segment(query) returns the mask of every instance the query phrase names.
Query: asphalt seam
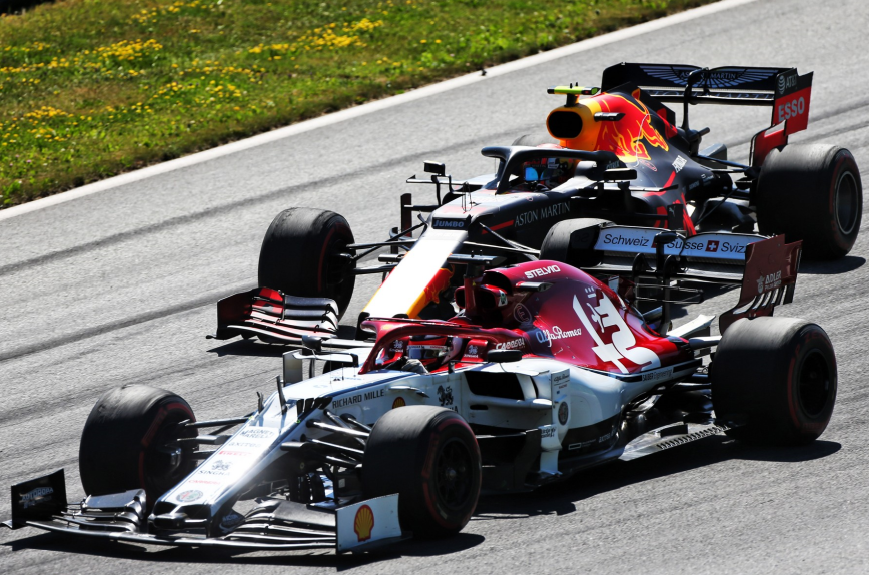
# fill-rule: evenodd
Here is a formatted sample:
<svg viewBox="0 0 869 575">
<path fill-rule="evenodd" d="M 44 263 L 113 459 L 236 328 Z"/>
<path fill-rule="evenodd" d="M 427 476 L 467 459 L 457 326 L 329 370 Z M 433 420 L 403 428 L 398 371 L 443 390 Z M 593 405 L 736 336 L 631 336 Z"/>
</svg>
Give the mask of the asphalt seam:
<svg viewBox="0 0 869 575">
<path fill-rule="evenodd" d="M 476 144 L 484 145 L 492 140 L 504 137 L 518 136 L 513 130 L 492 136 L 480 137 L 462 141 L 445 147 L 424 151 L 386 160 L 382 162 L 344 173 L 319 179 L 315 182 L 308 181 L 273 190 L 252 198 L 247 198 L 218 205 L 196 212 L 174 217 L 134 229 L 124 231 L 85 243 L 0 266 L 0 276 L 34 266 L 83 254 L 131 239 L 159 232 L 192 222 L 234 211 L 240 208 L 267 202 L 277 197 L 288 196 L 301 191 L 308 191 L 314 182 L 319 186 L 336 184 L 361 175 L 377 174 L 397 163 L 409 162 L 421 159 L 425 159 L 434 154 L 444 154 L 456 149 Z M 532 130 L 535 125 L 528 125 L 528 130 Z"/>
</svg>

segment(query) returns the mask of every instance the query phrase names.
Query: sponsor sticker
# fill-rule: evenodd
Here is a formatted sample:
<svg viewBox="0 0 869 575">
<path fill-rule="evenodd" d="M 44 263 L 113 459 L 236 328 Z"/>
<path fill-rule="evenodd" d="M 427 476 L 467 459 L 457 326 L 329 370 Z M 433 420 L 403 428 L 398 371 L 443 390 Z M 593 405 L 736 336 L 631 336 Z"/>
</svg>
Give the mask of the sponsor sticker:
<svg viewBox="0 0 869 575">
<path fill-rule="evenodd" d="M 533 318 L 531 312 L 525 305 L 521 304 L 517 304 L 514 310 L 513 314 L 516 321 L 522 324 L 531 322 Z"/>
<path fill-rule="evenodd" d="M 543 267 L 530 270 L 525 272 L 526 278 L 531 279 L 538 277 L 548 275 L 555 272 L 560 272 L 561 268 L 557 265 L 552 265 Z"/>
<path fill-rule="evenodd" d="M 656 166 L 651 162 L 647 160 L 643 159 L 639 159 L 639 161 L 642 165 L 651 170 L 656 172 L 657 170 Z"/>
<path fill-rule="evenodd" d="M 269 439 L 273 437 L 276 433 L 274 430 L 265 428 L 250 428 L 241 432 L 241 436 L 253 439 Z"/>
<path fill-rule="evenodd" d="M 51 499 L 51 495 L 55 492 L 52 487 L 37 487 L 22 495 L 18 505 L 25 509 Z"/>
<path fill-rule="evenodd" d="M 362 505 L 357 511 L 354 520 L 354 532 L 357 537 L 357 541 L 361 543 L 370 539 L 372 530 L 374 527 L 374 514 L 371 508 L 367 505 Z"/>
<path fill-rule="evenodd" d="M 525 341 L 522 337 L 517 339 L 512 340 L 505 342 L 496 344 L 495 349 L 502 350 L 525 349 Z"/>
<path fill-rule="evenodd" d="M 544 207 L 535 209 L 519 214 L 515 220 L 515 226 L 519 227 L 533 223 L 543 219 L 547 219 L 561 215 L 570 213 L 570 202 L 561 202 Z"/>
<path fill-rule="evenodd" d="M 667 244 L 664 249 L 664 253 L 670 255 L 680 255 L 694 257 L 717 257 L 726 259 L 743 260 L 746 246 L 760 239 L 749 235 L 726 234 L 708 233 L 695 235 L 685 240 L 678 238 Z M 657 231 L 652 229 L 617 227 L 603 229 L 595 245 L 595 249 L 624 252 L 627 248 L 633 251 L 649 254 L 654 253 L 656 246 L 654 240 Z"/>
<path fill-rule="evenodd" d="M 772 274 L 761 275 L 758 279 L 758 294 L 762 294 L 780 287 L 782 283 L 781 278 L 782 271 L 780 270 Z"/>
<path fill-rule="evenodd" d="M 669 368 L 661 370 L 645 373 L 642 376 L 642 381 L 644 382 L 651 381 L 655 382 L 670 379 L 673 373 L 673 368 Z"/>
<path fill-rule="evenodd" d="M 405 401 L 402 397 L 398 397 L 393 401 L 392 405 L 392 409 L 398 409 L 396 408 L 407 406 Z"/>
<path fill-rule="evenodd" d="M 333 410 L 347 407 L 353 405 L 359 404 L 363 402 L 384 397 L 385 393 L 385 389 L 381 388 L 375 390 L 351 396 L 336 399 L 332 401 L 331 406 Z"/>
<path fill-rule="evenodd" d="M 672 165 L 676 172 L 680 172 L 684 167 L 687 163 L 687 159 L 678 154 Z"/>
<path fill-rule="evenodd" d="M 194 502 L 200 500 L 203 496 L 203 492 L 198 490 L 186 490 L 177 495 L 176 500 L 182 503 L 189 503 Z"/>
<path fill-rule="evenodd" d="M 544 329 L 536 332 L 536 337 L 539 343 L 548 343 L 550 347 L 552 341 L 579 336 L 582 334 L 581 328 L 578 328 L 570 330 L 564 330 L 558 326 L 553 326 L 552 331 Z"/>
<path fill-rule="evenodd" d="M 566 401 L 560 404 L 558 411 L 558 420 L 561 425 L 567 425 L 569 418 L 569 408 Z"/>
<path fill-rule="evenodd" d="M 231 464 L 222 460 L 216 460 L 211 464 L 211 469 L 218 471 L 225 471 L 230 470 Z"/>
<path fill-rule="evenodd" d="M 244 516 L 233 511 L 224 516 L 219 525 L 220 528 L 225 531 L 228 531 L 233 529 L 239 525 L 244 522 Z"/>
<path fill-rule="evenodd" d="M 462 230 L 466 228 L 468 220 L 466 219 L 457 219 L 435 218 L 432 222 L 432 227 L 436 229 L 451 229 Z"/>
<path fill-rule="evenodd" d="M 437 391 L 439 402 L 442 407 L 450 407 L 454 404 L 453 391 L 451 386 L 439 386 Z"/>
</svg>

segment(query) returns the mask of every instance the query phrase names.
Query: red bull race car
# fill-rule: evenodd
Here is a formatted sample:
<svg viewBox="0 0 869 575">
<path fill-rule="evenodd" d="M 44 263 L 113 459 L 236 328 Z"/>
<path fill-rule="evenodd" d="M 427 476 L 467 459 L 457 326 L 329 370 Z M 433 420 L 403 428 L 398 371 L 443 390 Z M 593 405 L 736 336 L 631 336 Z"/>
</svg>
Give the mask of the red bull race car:
<svg viewBox="0 0 869 575">
<path fill-rule="evenodd" d="M 357 243 L 346 220 L 335 212 L 294 207 L 280 212 L 268 229 L 259 255 L 259 289 L 222 300 L 218 307 L 217 339 L 255 336 L 270 342 L 299 343 L 302 335 L 332 335 L 334 345 L 356 345 L 334 337 L 352 295 L 356 274 L 382 273 L 386 277 L 355 323 L 360 327 L 367 317 L 446 319 L 455 315 L 455 294 L 463 279 L 448 259 L 454 254 L 500 255 L 510 263 L 551 259 L 585 267 L 654 252 L 653 241 L 659 227 L 678 232 L 671 246 L 674 254 L 705 255 L 718 264 L 742 265 L 747 245 L 778 233 L 791 242 L 803 239 L 808 254 L 830 259 L 846 255 L 856 241 L 862 214 L 862 184 L 857 166 L 849 151 L 835 146 L 788 144 L 788 136 L 807 127 L 812 74 L 799 75 L 796 69 L 728 67 L 709 69 L 692 66 L 624 63 L 605 69 L 600 87 L 558 86 L 548 92 L 566 96 L 566 103 L 549 113 L 546 123 L 551 138 L 520 137 L 512 146 L 483 148 L 482 154 L 499 160 L 498 172 L 454 183 L 441 163 L 425 162 L 428 178 L 411 177 L 407 182 L 433 185 L 438 202 L 428 205 L 414 204 L 410 194 L 401 195 L 401 222 L 383 242 Z M 689 127 L 689 107 L 695 104 L 772 107 L 772 126 L 754 135 L 749 166 L 728 160 L 726 146 L 719 144 L 700 150 L 701 138 L 710 130 Z M 356 266 L 359 261 L 383 250 L 378 265 Z M 681 126 L 666 103 L 682 103 Z M 356 338 L 367 337 L 360 328 Z"/>
<path fill-rule="evenodd" d="M 85 424 L 80 443 L 79 467 L 86 498 L 68 503 L 63 471 L 12 486 L 12 529 L 31 527 L 84 538 L 173 546 L 287 550 L 319 548 L 356 552 L 411 536 L 440 537 L 458 533 L 470 520 L 481 492 L 524 492 L 614 460 L 631 460 L 721 433 L 742 440 L 780 445 L 811 442 L 823 432 L 832 414 L 837 388 L 836 358 L 829 339 L 821 327 L 801 320 L 771 317 L 775 306 L 792 300 L 801 250 L 800 242 L 786 244 L 782 236 L 747 244 L 743 275 L 696 270 L 706 259 L 693 253 L 669 254 L 676 231 L 656 231 L 654 257 L 636 254 L 633 265 L 604 282 L 562 261 L 529 261 L 503 267 L 502 257 L 453 255 L 450 263 L 466 270 L 454 297 L 462 311 L 448 321 L 368 317 L 362 327 L 376 334 L 370 347 L 327 353 L 323 338 L 305 337 L 303 350 L 286 352 L 275 392 L 249 412 L 223 420 L 197 421 L 189 405 L 175 394 L 139 384 L 109 390 L 97 402 Z M 701 276 L 740 284 L 739 304 L 720 318 L 721 336 L 709 336 L 712 317 L 700 317 L 667 334 L 655 313 L 640 314 L 633 304 L 642 297 L 659 299 L 665 305 L 680 288 L 669 283 Z M 305 378 L 305 362 L 327 362 L 323 375 Z"/>
</svg>

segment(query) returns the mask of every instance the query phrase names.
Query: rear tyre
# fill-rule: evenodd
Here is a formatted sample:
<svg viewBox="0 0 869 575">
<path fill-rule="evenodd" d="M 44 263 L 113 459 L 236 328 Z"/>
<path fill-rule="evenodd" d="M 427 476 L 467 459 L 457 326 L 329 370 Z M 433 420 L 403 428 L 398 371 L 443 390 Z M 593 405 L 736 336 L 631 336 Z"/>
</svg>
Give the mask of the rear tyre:
<svg viewBox="0 0 869 575">
<path fill-rule="evenodd" d="M 185 420 L 195 421 L 195 416 L 186 401 L 171 392 L 142 385 L 126 385 L 108 391 L 99 398 L 86 421 L 80 441 L 79 466 L 82 485 L 88 495 L 101 495 L 141 488 L 145 490 L 149 506 L 193 470 L 195 465 L 192 455 L 192 448 L 178 448 L 167 445 L 172 441 L 184 437 L 196 437 L 196 428 L 178 429 L 177 424 Z"/>
<path fill-rule="evenodd" d="M 333 299 L 338 306 L 339 316 L 343 316 L 351 299 L 355 282 L 353 271 L 354 264 L 340 256 L 346 252 L 346 246 L 355 242 L 348 222 L 340 215 L 332 211 L 298 207 L 284 210 L 277 215 L 269 227 L 264 237 L 259 258 L 258 273 L 259 284 L 297 297 L 318 297 Z"/>
<path fill-rule="evenodd" d="M 593 249 L 598 237 L 601 227 L 610 223 L 606 220 L 591 218 L 579 218 L 559 222 L 552 226 L 543 241 L 541 248 L 540 259 L 560 261 L 576 267 L 591 266 L 599 264 L 602 260 L 602 252 Z"/>
<path fill-rule="evenodd" d="M 822 259 L 834 259 L 842 257 L 852 249 L 858 235 L 862 216 L 862 184 L 857 164 L 849 150 L 835 146 L 816 144 L 812 145 L 789 145 L 780 150 L 771 151 L 762 165 L 757 188 L 757 217 L 760 232 L 767 235 L 785 234 L 787 242 L 804 239 L 804 251 L 809 256 Z"/>
<path fill-rule="evenodd" d="M 727 432 L 730 437 L 751 442 L 782 445 L 808 443 L 818 438 L 826 428 L 832 414 L 837 392 L 837 374 L 835 354 L 827 334 L 817 325 L 798 319 L 762 317 L 751 320 L 739 320 L 727 329 L 719 345 L 710 368 L 713 404 L 717 420 L 746 423 Z"/>
<path fill-rule="evenodd" d="M 477 504 L 481 488 L 482 476 L 481 456 L 475 435 L 463 418 L 455 412 L 444 408 L 427 406 L 408 406 L 388 412 L 377 421 L 367 441 L 363 458 L 362 487 L 366 498 L 399 493 L 399 520 L 403 529 L 411 530 L 415 536 L 426 538 L 443 537 L 458 533 L 468 522 Z"/>
</svg>

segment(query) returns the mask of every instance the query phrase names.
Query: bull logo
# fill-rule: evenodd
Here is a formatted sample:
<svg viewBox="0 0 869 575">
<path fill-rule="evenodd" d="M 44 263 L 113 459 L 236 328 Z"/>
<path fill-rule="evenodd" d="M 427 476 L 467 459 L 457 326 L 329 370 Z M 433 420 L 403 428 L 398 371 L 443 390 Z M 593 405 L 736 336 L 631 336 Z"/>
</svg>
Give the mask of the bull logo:
<svg viewBox="0 0 869 575">
<path fill-rule="evenodd" d="M 370 539 L 372 530 L 374 525 L 374 515 L 372 509 L 367 505 L 362 505 L 357 511 L 354 521 L 354 532 L 357 536 L 357 540 L 361 543 Z"/>
</svg>

